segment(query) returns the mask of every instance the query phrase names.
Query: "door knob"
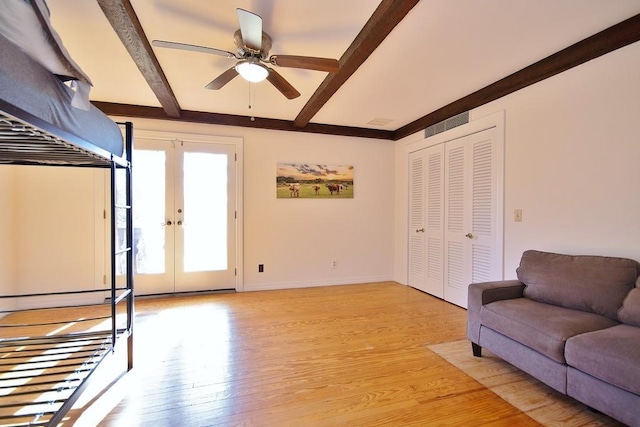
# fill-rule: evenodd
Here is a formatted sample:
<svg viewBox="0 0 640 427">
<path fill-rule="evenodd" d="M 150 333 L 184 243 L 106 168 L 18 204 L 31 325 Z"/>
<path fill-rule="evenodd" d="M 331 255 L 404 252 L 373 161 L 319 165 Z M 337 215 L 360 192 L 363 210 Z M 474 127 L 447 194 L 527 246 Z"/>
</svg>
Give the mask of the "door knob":
<svg viewBox="0 0 640 427">
<path fill-rule="evenodd" d="M 416 232 L 425 232 L 425 228 L 419 228 L 421 229 L 416 229 Z"/>
<path fill-rule="evenodd" d="M 183 224 L 183 223 L 180 219 L 178 222 L 177 220 L 177 225 L 182 226 Z"/>
<path fill-rule="evenodd" d="M 162 226 L 170 226 L 172 225 L 172 221 L 169 220 L 164 223 L 161 223 Z"/>
<path fill-rule="evenodd" d="M 468 233 L 464 236 L 470 239 L 473 238 L 473 234 L 472 233 Z"/>
</svg>

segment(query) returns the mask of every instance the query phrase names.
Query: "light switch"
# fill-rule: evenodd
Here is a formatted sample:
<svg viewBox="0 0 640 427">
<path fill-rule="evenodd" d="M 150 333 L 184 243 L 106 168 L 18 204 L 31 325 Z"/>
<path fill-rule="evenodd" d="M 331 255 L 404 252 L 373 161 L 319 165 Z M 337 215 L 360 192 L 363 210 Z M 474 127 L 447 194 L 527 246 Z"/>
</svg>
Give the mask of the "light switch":
<svg viewBox="0 0 640 427">
<path fill-rule="evenodd" d="M 522 222 L 522 209 L 515 209 L 514 212 L 514 221 L 517 222 Z"/>
</svg>

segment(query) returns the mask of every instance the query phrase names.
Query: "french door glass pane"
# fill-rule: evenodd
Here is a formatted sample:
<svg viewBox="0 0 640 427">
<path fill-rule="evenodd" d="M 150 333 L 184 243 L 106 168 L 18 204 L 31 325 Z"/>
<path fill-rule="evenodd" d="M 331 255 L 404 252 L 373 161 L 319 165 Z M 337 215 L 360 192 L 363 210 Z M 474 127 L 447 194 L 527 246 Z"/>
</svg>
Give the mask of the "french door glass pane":
<svg viewBox="0 0 640 427">
<path fill-rule="evenodd" d="M 134 154 L 136 163 L 133 169 L 134 227 L 134 260 L 135 272 L 139 274 L 160 274 L 165 272 L 165 192 L 166 156 L 164 151 L 136 150 Z"/>
<path fill-rule="evenodd" d="M 125 248 L 126 244 L 126 209 L 117 206 L 126 206 L 126 173 L 124 169 L 116 169 L 116 176 L 115 199 L 116 210 L 115 208 L 116 220 L 115 250 L 119 251 Z M 126 273 L 126 251 L 117 255 L 116 256 L 116 275 L 122 275 Z"/>
<path fill-rule="evenodd" d="M 184 218 L 183 222 L 184 236 L 184 272 L 227 270 L 227 155 L 195 152 L 185 152 L 183 168 L 184 174 Z"/>
</svg>

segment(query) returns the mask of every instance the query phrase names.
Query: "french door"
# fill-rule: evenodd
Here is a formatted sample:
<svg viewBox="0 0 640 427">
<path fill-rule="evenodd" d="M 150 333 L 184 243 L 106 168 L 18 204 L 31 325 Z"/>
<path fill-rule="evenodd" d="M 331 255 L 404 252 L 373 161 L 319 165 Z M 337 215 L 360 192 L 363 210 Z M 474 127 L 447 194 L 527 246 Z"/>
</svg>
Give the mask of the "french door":
<svg viewBox="0 0 640 427">
<path fill-rule="evenodd" d="M 135 143 L 133 176 L 134 190 L 134 256 L 136 293 L 137 295 L 227 289 L 236 289 L 236 146 L 232 144 L 146 138 L 137 138 Z"/>
</svg>

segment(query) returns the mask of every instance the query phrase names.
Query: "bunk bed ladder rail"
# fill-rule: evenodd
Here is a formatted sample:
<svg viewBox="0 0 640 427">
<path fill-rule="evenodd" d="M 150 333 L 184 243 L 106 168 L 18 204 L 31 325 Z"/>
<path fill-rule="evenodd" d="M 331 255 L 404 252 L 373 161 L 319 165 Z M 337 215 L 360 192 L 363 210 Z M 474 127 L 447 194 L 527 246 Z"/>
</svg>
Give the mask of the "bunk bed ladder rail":
<svg viewBox="0 0 640 427">
<path fill-rule="evenodd" d="M 127 300 L 127 317 L 128 343 L 127 347 L 128 355 L 127 359 L 128 361 L 128 371 L 133 368 L 133 335 L 134 299 L 134 252 L 132 249 L 127 256 L 127 289 L 129 293 Z M 132 159 L 133 153 L 133 130 L 131 122 L 126 122 L 126 139 L 125 143 L 126 145 L 128 165 L 127 169 L 126 192 L 127 203 L 131 208 L 133 201 Z M 133 211 L 130 207 L 127 212 L 127 239 L 132 248 L 134 243 Z"/>
<path fill-rule="evenodd" d="M 125 144 L 127 164 L 126 171 L 126 203 L 128 207 L 126 211 L 127 246 L 132 249 L 127 253 L 126 270 L 126 279 L 127 295 L 126 299 L 127 325 L 127 372 L 133 368 L 133 332 L 134 310 L 134 252 L 133 248 L 134 242 L 133 213 L 133 192 L 132 167 L 133 145 L 133 126 L 131 122 L 124 123 L 125 129 Z M 112 326 L 115 333 L 115 328 L 113 324 Z"/>
<path fill-rule="evenodd" d="M 125 127 L 125 145 L 126 165 L 119 164 L 114 161 L 111 162 L 111 232 L 111 317 L 112 351 L 114 351 L 118 336 L 117 321 L 117 306 L 121 301 L 126 300 L 127 323 L 126 328 L 128 344 L 127 348 L 128 352 L 127 359 L 128 370 L 133 369 L 133 336 L 132 331 L 133 327 L 134 307 L 133 269 L 134 263 L 134 237 L 132 203 L 133 194 L 131 161 L 132 159 L 133 145 L 132 122 L 122 123 Z M 115 294 L 118 288 L 117 282 L 116 267 L 118 258 L 120 254 L 125 254 L 126 264 L 125 278 L 126 282 L 126 290 L 119 296 Z M 123 210 L 125 214 L 125 247 L 121 249 L 116 247 L 116 238 L 118 218 L 118 210 Z M 125 174 L 125 204 L 116 204 L 117 169 L 123 169 Z"/>
</svg>

